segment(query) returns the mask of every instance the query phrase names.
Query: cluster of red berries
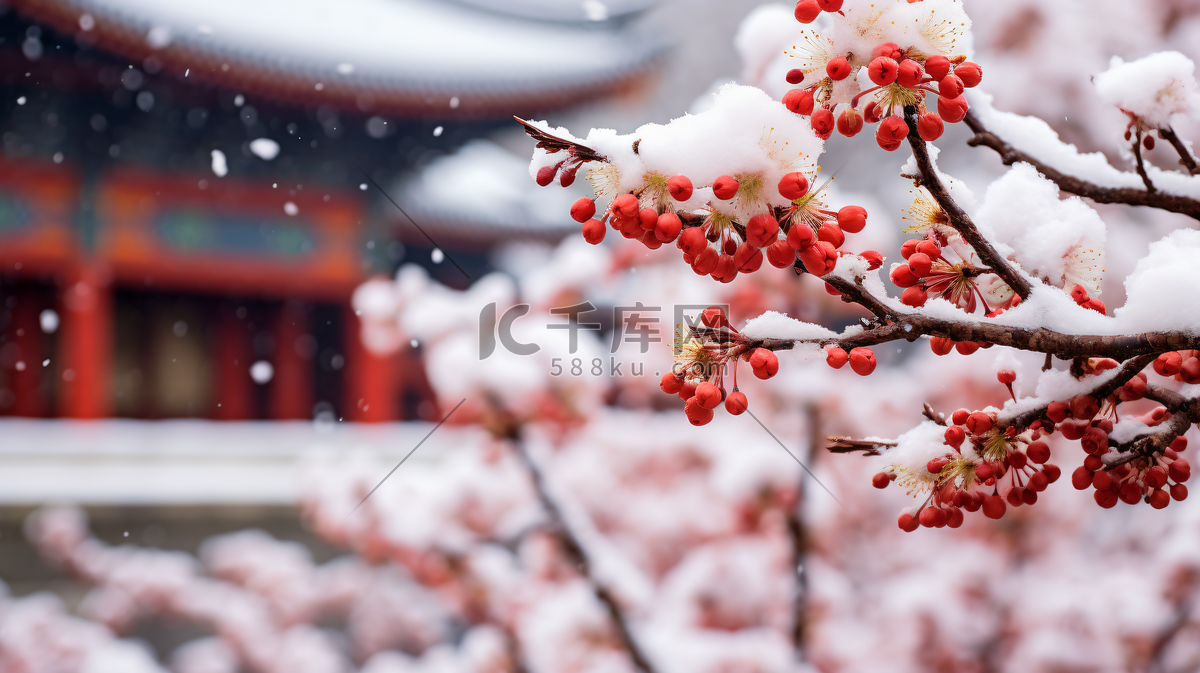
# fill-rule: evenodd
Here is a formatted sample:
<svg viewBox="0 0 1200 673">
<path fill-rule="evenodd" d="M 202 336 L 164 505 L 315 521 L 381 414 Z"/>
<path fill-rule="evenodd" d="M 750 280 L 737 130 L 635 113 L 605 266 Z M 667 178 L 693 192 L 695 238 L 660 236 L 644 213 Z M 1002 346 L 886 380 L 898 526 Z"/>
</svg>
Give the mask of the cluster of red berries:
<svg viewBox="0 0 1200 673">
<path fill-rule="evenodd" d="M 556 164 L 540 168 L 536 176 L 536 181 L 539 186 L 548 186 L 558 176 L 560 185 L 565 188 L 573 184 L 579 169 L 585 161 L 581 158 L 572 154 Z"/>
<path fill-rule="evenodd" d="M 835 212 L 816 208 L 810 203 L 798 203 L 809 193 L 809 181 L 802 173 L 792 172 L 783 176 L 777 186 L 778 193 L 794 203 L 775 212 L 767 212 L 748 218 L 742 235 L 734 226 L 721 226 L 708 222 L 686 227 L 678 214 L 667 210 L 667 204 L 660 201 L 657 207 L 640 208 L 635 194 L 623 194 L 615 198 L 601 219 L 595 219 L 596 205 L 592 199 L 581 198 L 572 205 L 571 216 L 582 225 L 583 236 L 589 243 L 600 244 L 606 233 L 605 220 L 626 238 L 639 240 L 650 249 L 675 241 L 685 260 L 698 275 L 709 275 L 721 282 L 730 282 L 740 273 L 751 273 L 761 268 L 764 258 L 777 268 L 793 267 L 798 255 L 806 271 L 822 276 L 833 270 L 848 233 L 858 233 L 866 227 L 867 211 L 859 206 L 847 206 Z M 672 201 L 683 202 L 692 197 L 693 185 L 688 177 L 680 175 L 667 180 L 667 190 Z M 714 196 L 721 201 L 733 200 L 740 189 L 739 181 L 731 176 L 720 176 L 712 185 Z M 792 216 L 800 209 L 804 209 L 807 221 L 818 222 L 817 226 L 797 222 L 788 226 L 785 238 L 780 238 L 780 218 L 786 223 L 799 219 Z M 861 253 L 873 270 L 882 264 L 882 257 L 876 250 Z"/>
<path fill-rule="evenodd" d="M 1171 377 L 1178 381 L 1189 384 L 1195 384 L 1200 383 L 1200 351 L 1192 350 L 1167 352 L 1159 356 L 1153 364 L 1154 371 L 1163 377 Z"/>
<path fill-rule="evenodd" d="M 1139 124 L 1139 120 L 1134 116 L 1130 115 L 1131 118 L 1124 133 L 1124 139 L 1129 142 L 1132 138 L 1134 130 Z M 1155 146 L 1155 141 L 1153 137 L 1150 133 L 1146 133 L 1142 138 L 1142 143 L 1147 150 L 1153 150 Z M 1160 138 L 1163 133 L 1160 129 Z"/>
<path fill-rule="evenodd" d="M 1076 284 L 1070 293 L 1073 300 L 1081 307 L 1097 311 L 1103 315 L 1106 315 L 1106 306 L 1101 300 L 1094 298 L 1090 298 L 1086 290 L 1082 285 Z"/>
<path fill-rule="evenodd" d="M 692 425 L 701 426 L 708 424 L 714 418 L 714 410 L 723 403 L 730 415 L 739 415 L 748 410 L 748 398 L 738 388 L 736 383 L 737 361 L 734 362 L 733 391 L 727 394 L 723 384 L 725 363 L 717 358 L 704 362 L 697 362 L 664 374 L 660 381 L 660 387 L 666 394 L 677 394 L 685 403 L 685 414 Z M 742 353 L 741 359 L 747 361 L 756 377 L 765 380 L 771 378 L 778 372 L 779 362 L 774 352 L 764 348 L 758 348 Z M 726 331 L 735 337 L 738 333 L 728 320 L 722 309 L 718 307 L 710 307 L 700 314 L 701 322 L 708 328 Z"/>
<path fill-rule="evenodd" d="M 929 460 L 925 468 L 938 479 L 929 497 L 915 513 L 905 512 L 899 517 L 898 526 L 909 533 L 920 527 L 958 527 L 963 521 L 962 508 L 971 513 L 981 509 L 987 518 L 998 519 L 1004 515 L 1008 506 L 1016 507 L 1035 504 L 1039 493 L 1061 477 L 1061 469 L 1051 463 L 1049 446 L 1035 433 L 1033 440 L 1027 443 L 1018 439 L 1015 428 L 998 429 L 994 413 L 959 409 L 952 414 L 951 421 L 944 434 L 944 442 L 952 449 L 943 456 Z M 965 468 L 961 448 L 969 440 L 977 453 L 991 458 Z M 880 472 L 873 477 L 873 486 L 884 489 L 896 475 Z M 997 378 L 1010 387 L 1016 375 L 1010 370 L 1001 370 Z M 999 496 L 1000 486 L 1006 477 L 1009 481 L 1009 488 L 1005 496 Z"/>
<path fill-rule="evenodd" d="M 889 151 L 896 150 L 910 131 L 904 119 L 893 114 L 895 104 L 918 103 L 917 133 L 926 141 L 933 141 L 942 135 L 945 122 L 956 123 L 966 116 L 968 105 L 962 95 L 964 90 L 979 85 L 983 72 L 978 64 L 965 61 L 965 57 L 925 56 L 914 49 L 901 49 L 897 44 L 888 42 L 874 48 L 866 65 L 869 77 L 876 86 L 859 93 L 835 120 L 832 106 L 827 100 L 817 107 L 817 91 L 828 89 L 832 82 L 846 79 L 857 69 L 847 56 L 836 56 L 826 63 L 825 76 L 806 87 L 789 90 L 782 102 L 794 113 L 811 116 L 810 123 L 817 136 L 827 140 L 835 129 L 847 138 L 858 134 L 866 124 L 881 122 L 876 132 L 877 144 Z M 795 6 L 795 18 L 802 23 L 811 23 L 822 11 L 837 12 L 843 3 L 839 0 L 801 0 Z M 857 110 L 860 97 L 883 88 L 890 88 L 881 105 L 875 101 L 869 101 L 861 113 Z M 787 83 L 795 85 L 802 84 L 805 78 L 802 69 L 792 69 L 786 75 Z M 937 112 L 926 111 L 923 101 L 926 92 L 937 96 Z"/>
<path fill-rule="evenodd" d="M 912 307 L 919 307 L 925 304 L 931 292 L 939 294 L 945 291 L 954 279 L 954 274 L 938 273 L 935 277 L 935 263 L 942 258 L 942 250 L 936 241 L 925 239 L 911 239 L 902 245 L 901 254 L 907 262 L 891 268 L 890 277 L 893 283 L 904 290 L 901 296 L 901 302 Z"/>
</svg>

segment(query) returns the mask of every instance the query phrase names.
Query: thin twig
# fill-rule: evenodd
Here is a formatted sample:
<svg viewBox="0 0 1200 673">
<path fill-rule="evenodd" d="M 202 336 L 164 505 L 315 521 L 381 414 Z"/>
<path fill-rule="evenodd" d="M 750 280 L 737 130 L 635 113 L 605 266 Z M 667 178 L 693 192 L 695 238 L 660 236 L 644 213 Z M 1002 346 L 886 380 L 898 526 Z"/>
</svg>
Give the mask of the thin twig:
<svg viewBox="0 0 1200 673">
<path fill-rule="evenodd" d="M 1200 168 L 1191 153 L 1183 142 L 1173 130 L 1170 126 L 1163 129 L 1159 129 L 1158 133 L 1160 138 L 1168 141 L 1174 148 L 1180 156 L 1180 164 L 1186 167 L 1189 173 L 1193 175 L 1200 173 Z"/>
<path fill-rule="evenodd" d="M 643 673 L 656 673 L 654 668 L 633 635 L 628 622 L 614 595 L 592 574 L 592 565 L 584 548 L 567 523 L 557 503 L 547 490 L 543 473 L 529 453 L 520 435 L 519 426 L 511 425 L 508 439 L 521 463 L 530 476 L 540 503 L 556 529 L 564 550 L 571 561 L 589 582 L 596 597 L 605 607 L 614 625 L 617 636 L 637 669 Z"/>
<path fill-rule="evenodd" d="M 944 416 L 936 412 L 930 404 L 927 401 L 923 406 L 923 415 L 928 419 L 941 426 L 947 426 L 947 422 Z"/>
<path fill-rule="evenodd" d="M 973 112 L 968 112 L 964 121 L 976 135 L 967 141 L 969 146 L 987 146 L 999 154 L 1003 164 L 1010 165 L 1019 162 L 1028 163 L 1064 191 L 1088 198 L 1098 203 L 1117 203 L 1135 206 L 1145 206 L 1182 214 L 1200 220 L 1200 200 L 1159 191 L 1152 193 L 1142 189 L 1128 187 L 1116 188 L 1104 187 L 1065 173 L 1015 148 L 987 129 Z"/>
<path fill-rule="evenodd" d="M 844 453 L 861 452 L 865 455 L 880 455 L 884 450 L 897 446 L 898 442 L 894 440 L 856 440 L 849 437 L 830 436 L 826 439 L 831 442 L 826 448 L 830 453 Z"/>
<path fill-rule="evenodd" d="M 949 218 L 949 225 L 956 230 L 966 243 L 972 247 L 982 260 L 1022 299 L 1028 299 L 1032 291 L 1032 287 L 1028 280 L 984 238 L 965 211 L 954 201 L 940 179 L 929 155 L 926 143 L 917 132 L 916 109 L 910 106 L 905 108 L 905 116 L 909 129 L 908 138 L 920 175 L 920 184 L 926 188 Z"/>
<path fill-rule="evenodd" d="M 1141 152 L 1142 138 L 1142 130 L 1138 128 L 1135 135 L 1132 150 L 1134 154 L 1137 173 L 1141 178 L 1148 192 L 1152 193 L 1157 192 L 1157 188 L 1153 184 L 1146 172 Z"/>
</svg>

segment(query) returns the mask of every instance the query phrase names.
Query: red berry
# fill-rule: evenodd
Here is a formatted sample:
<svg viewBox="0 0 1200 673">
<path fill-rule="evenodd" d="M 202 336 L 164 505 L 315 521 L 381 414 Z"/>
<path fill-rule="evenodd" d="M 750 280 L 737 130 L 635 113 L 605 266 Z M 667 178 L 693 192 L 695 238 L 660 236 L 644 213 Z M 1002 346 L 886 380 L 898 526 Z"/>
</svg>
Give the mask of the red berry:
<svg viewBox="0 0 1200 673">
<path fill-rule="evenodd" d="M 693 192 L 693 185 L 689 178 L 682 175 L 678 175 L 671 178 L 667 181 L 667 185 L 668 191 L 672 199 L 676 201 L 684 201 L 689 200 Z"/>
<path fill-rule="evenodd" d="M 872 373 L 876 366 L 876 360 L 872 350 L 865 347 L 859 347 L 851 350 L 849 357 L 850 366 L 854 372 L 862 376 L 866 376 Z"/>
<path fill-rule="evenodd" d="M 911 513 L 904 512 L 898 517 L 898 524 L 899 528 L 906 532 L 911 532 L 915 531 L 919 524 L 918 518 Z"/>
<path fill-rule="evenodd" d="M 1155 147 L 1155 142 L 1154 138 L 1150 135 L 1145 135 L 1142 139 L 1143 144 L 1147 150 L 1151 150 Z"/>
<path fill-rule="evenodd" d="M 655 209 L 647 207 L 642 209 L 639 213 L 639 219 L 640 225 L 643 231 L 649 231 L 655 228 L 659 216 Z"/>
<path fill-rule="evenodd" d="M 1119 498 L 1124 502 L 1128 504 L 1137 504 L 1141 499 L 1142 495 L 1140 487 L 1136 484 L 1132 482 L 1127 482 L 1120 486 L 1118 493 Z"/>
<path fill-rule="evenodd" d="M 980 435 L 989 431 L 994 427 L 994 421 L 990 415 L 981 411 L 977 411 L 969 415 L 965 422 L 965 426 L 970 433 L 976 435 Z"/>
<path fill-rule="evenodd" d="M 778 223 L 771 214 L 760 214 L 750 218 L 746 225 L 747 241 L 756 248 L 765 247 L 777 239 L 779 228 Z"/>
<path fill-rule="evenodd" d="M 605 236 L 606 232 L 604 224 L 595 219 L 591 219 L 582 224 L 582 233 L 585 240 L 591 244 L 596 245 L 602 242 Z"/>
<path fill-rule="evenodd" d="M 596 207 L 594 201 L 586 197 L 582 197 L 575 202 L 571 207 L 570 211 L 571 217 L 578 222 L 583 223 L 592 218 L 596 211 Z"/>
<path fill-rule="evenodd" d="M 886 86 L 896 81 L 898 75 L 899 65 L 896 61 L 888 56 L 880 56 L 871 61 L 868 66 L 868 75 L 872 82 L 880 86 Z"/>
<path fill-rule="evenodd" d="M 1015 382 L 1016 378 L 1016 371 L 1009 369 L 1002 369 L 997 372 L 997 380 L 1002 384 L 1009 385 Z"/>
<path fill-rule="evenodd" d="M 929 528 L 936 527 L 940 519 L 939 514 L 941 510 L 935 507 L 927 507 L 922 510 L 919 516 L 920 525 Z"/>
<path fill-rule="evenodd" d="M 1058 466 L 1051 464 L 1047 464 L 1043 466 L 1042 471 L 1047 477 L 1051 484 L 1056 482 L 1061 475 L 1061 470 Z"/>
<path fill-rule="evenodd" d="M 941 117 L 933 112 L 918 116 L 917 125 L 918 134 L 924 141 L 931 142 L 938 139 L 944 133 L 944 125 Z"/>
<path fill-rule="evenodd" d="M 929 276 L 932 270 L 932 260 L 924 253 L 917 252 L 911 255 L 908 259 L 908 267 L 912 275 L 917 278 L 923 278 Z"/>
<path fill-rule="evenodd" d="M 672 372 L 667 372 L 660 380 L 660 387 L 666 394 L 677 394 L 683 387 L 683 379 L 677 376 Z"/>
<path fill-rule="evenodd" d="M 538 170 L 536 177 L 536 181 L 539 186 L 547 186 L 552 182 L 557 172 L 557 166 L 544 166 Z"/>
<path fill-rule="evenodd" d="M 827 357 L 826 360 L 828 365 L 835 369 L 841 369 L 849 360 L 849 356 L 844 349 L 837 346 L 826 346 Z"/>
<path fill-rule="evenodd" d="M 792 172 L 784 175 L 780 180 L 777 187 L 780 194 L 785 198 L 793 201 L 802 197 L 808 192 L 809 186 L 809 181 L 801 172 Z"/>
<path fill-rule="evenodd" d="M 944 457 L 936 458 L 927 461 L 926 467 L 928 472 L 932 474 L 939 474 L 945 465 L 949 463 L 948 459 Z"/>
<path fill-rule="evenodd" d="M 659 241 L 666 243 L 674 241 L 681 231 L 682 227 L 682 223 L 679 217 L 674 213 L 664 213 L 658 217 L 655 225 L 654 234 Z"/>
<path fill-rule="evenodd" d="M 622 194 L 613 200 L 612 210 L 622 218 L 628 220 L 634 219 L 639 213 L 639 206 L 637 197 L 631 194 Z"/>
<path fill-rule="evenodd" d="M 919 285 L 914 285 L 904 290 L 901 296 L 901 303 L 915 308 L 923 306 L 928 301 L 928 294 L 926 290 Z"/>
<path fill-rule="evenodd" d="M 859 256 L 868 261 L 868 270 L 874 270 L 880 268 L 883 262 L 882 256 L 879 252 L 872 250 L 869 250 L 859 253 Z"/>
<path fill-rule="evenodd" d="M 757 348 L 751 357 L 750 364 L 755 376 L 761 379 L 768 379 L 772 377 L 777 373 L 779 365 L 778 358 L 772 351 L 762 348 Z"/>
<path fill-rule="evenodd" d="M 1176 378 L 1186 383 L 1191 384 L 1200 383 L 1200 359 L 1193 357 L 1185 359 Z"/>
<path fill-rule="evenodd" d="M 808 115 L 812 113 L 815 103 L 812 91 L 805 89 L 792 89 L 785 94 L 782 100 L 785 106 L 794 113 L 802 115 Z"/>
<path fill-rule="evenodd" d="M 958 409 L 952 413 L 951 420 L 956 425 L 964 425 L 970 413 L 967 409 Z"/>
<path fill-rule="evenodd" d="M 964 119 L 969 108 L 966 99 L 960 96 L 960 97 L 949 99 L 943 97 L 939 97 L 937 103 L 937 111 L 939 115 L 945 122 L 952 123 L 956 123 Z"/>
<path fill-rule="evenodd" d="M 915 88 L 920 82 L 923 74 L 920 66 L 915 60 L 907 59 L 900 62 L 896 82 L 902 86 L 908 88 Z"/>
<path fill-rule="evenodd" d="M 832 296 L 842 296 L 840 291 L 831 284 L 825 281 L 824 285 L 826 293 Z"/>
<path fill-rule="evenodd" d="M 804 79 L 804 74 L 802 70 L 798 69 L 790 69 L 785 77 L 787 83 L 794 85 L 802 83 Z"/>
<path fill-rule="evenodd" d="M 1042 464 L 1046 462 L 1050 459 L 1050 450 L 1046 442 L 1040 441 L 1035 441 L 1028 446 L 1026 453 L 1030 460 L 1038 464 Z"/>
<path fill-rule="evenodd" d="M 954 343 L 951 339 L 944 337 L 930 337 L 931 350 L 937 355 L 942 356 L 949 354 L 954 349 Z"/>
<path fill-rule="evenodd" d="M 715 409 L 722 401 L 722 394 L 720 389 L 714 384 L 705 380 L 697 386 L 696 390 L 695 397 L 705 409 Z"/>
<path fill-rule="evenodd" d="M 867 211 L 862 206 L 852 205 L 841 208 L 837 213 L 837 219 L 838 225 L 843 231 L 853 234 L 861 232 L 865 228 L 867 217 Z"/>
<path fill-rule="evenodd" d="M 752 273 L 756 271 L 761 267 L 763 259 L 763 254 L 760 249 L 747 242 L 743 242 L 738 247 L 733 257 L 734 261 L 734 267 L 738 273 Z"/>
<path fill-rule="evenodd" d="M 817 0 L 818 4 L 823 11 L 831 13 L 837 13 L 841 8 L 844 0 Z"/>
<path fill-rule="evenodd" d="M 1083 466 L 1093 473 L 1101 470 L 1103 466 L 1102 460 L 1097 456 L 1093 454 L 1085 455 Z M 1164 473 L 1165 475 L 1165 468 Z"/>
<path fill-rule="evenodd" d="M 683 231 L 679 237 L 679 246 L 685 254 L 696 256 L 709 245 L 700 227 L 694 227 Z"/>
<path fill-rule="evenodd" d="M 1125 384 L 1118 390 L 1117 395 L 1121 401 L 1135 401 L 1143 398 L 1145 394 L 1147 383 L 1141 376 L 1136 376 Z"/>
<path fill-rule="evenodd" d="M 948 516 L 947 526 L 953 529 L 958 528 L 964 523 L 964 516 L 961 509 L 956 507 L 949 509 Z"/>
<path fill-rule="evenodd" d="M 954 425 L 947 428 L 944 434 L 944 438 L 947 444 L 954 447 L 960 447 L 965 440 L 966 434 L 962 427 L 957 425 Z"/>
<path fill-rule="evenodd" d="M 797 223 L 792 226 L 787 235 L 787 242 L 792 249 L 796 251 L 803 251 L 811 247 L 816 244 L 817 238 L 816 234 L 810 226 L 804 223 Z"/>
<path fill-rule="evenodd" d="M 824 222 L 816 232 L 818 240 L 827 242 L 835 248 L 841 247 L 845 241 L 845 236 L 840 227 L 835 222 Z"/>
<path fill-rule="evenodd" d="M 1111 491 L 1103 490 L 1096 490 L 1093 494 L 1094 499 L 1099 506 L 1106 509 L 1110 509 L 1116 505 L 1119 500 L 1117 494 Z"/>
<path fill-rule="evenodd" d="M 735 416 L 744 413 L 748 408 L 748 400 L 745 394 L 736 390 L 728 396 L 725 403 L 725 407 L 728 413 Z"/>
<path fill-rule="evenodd" d="M 706 247 L 696 255 L 692 265 L 693 270 L 699 275 L 707 275 L 713 272 L 717 267 L 720 255 L 714 248 Z"/>
<path fill-rule="evenodd" d="M 714 194 L 718 199 L 725 200 L 730 200 L 736 195 L 740 184 L 731 176 L 726 176 L 717 177 L 712 186 Z"/>
<path fill-rule="evenodd" d="M 1156 466 L 1146 471 L 1143 478 L 1145 485 L 1153 489 L 1162 488 L 1167 484 L 1168 476 L 1168 471 L 1160 466 Z"/>
<path fill-rule="evenodd" d="M 1190 465 L 1184 458 L 1178 458 L 1168 466 L 1168 474 L 1172 480 L 1180 483 L 1185 482 L 1190 478 Z"/>
<path fill-rule="evenodd" d="M 1168 506 L 1170 501 L 1170 498 L 1167 492 L 1160 489 L 1155 489 L 1150 495 L 1149 502 L 1152 507 L 1156 509 L 1162 509 Z"/>
<path fill-rule="evenodd" d="M 797 21 L 805 24 L 810 23 L 816 19 L 820 14 L 821 10 L 820 6 L 816 0 L 800 0 L 795 4 L 794 16 Z"/>
<path fill-rule="evenodd" d="M 837 123 L 837 129 L 840 134 L 847 137 L 853 137 L 863 130 L 864 122 L 863 116 L 855 110 L 851 108 L 847 108 L 838 116 Z"/>
<path fill-rule="evenodd" d="M 938 86 L 939 97 L 949 99 L 955 99 L 961 96 L 964 89 L 964 82 L 954 74 L 950 74 L 939 81 Z"/>
<path fill-rule="evenodd" d="M 839 81 L 844 79 L 851 73 L 851 67 L 847 58 L 843 56 L 839 56 L 831 59 L 827 62 L 826 71 L 829 77 L 835 81 Z"/>
<path fill-rule="evenodd" d="M 932 260 L 936 260 L 942 258 L 941 249 L 935 242 L 929 240 L 911 239 L 917 241 L 914 252 L 919 252 L 925 254 Z"/>
<path fill-rule="evenodd" d="M 1029 480 L 1029 488 L 1037 493 L 1043 491 L 1049 486 L 1049 480 L 1046 474 L 1040 471 L 1034 473 Z"/>
<path fill-rule="evenodd" d="M 643 244 L 650 250 L 655 250 L 659 248 L 663 245 L 663 242 L 656 237 L 656 232 L 652 230 L 644 232 L 640 239 Z"/>
<path fill-rule="evenodd" d="M 1170 444 L 1168 448 L 1176 452 L 1181 452 L 1187 449 L 1187 439 L 1182 436 L 1177 436 Z"/>
<path fill-rule="evenodd" d="M 793 265 L 796 257 L 796 253 L 787 240 L 776 240 L 767 247 L 766 252 L 767 259 L 771 265 L 777 268 L 786 268 Z"/>
<path fill-rule="evenodd" d="M 712 410 L 704 407 L 700 402 L 698 397 L 693 396 L 685 405 L 685 414 L 692 425 L 697 426 L 703 426 L 710 422 L 713 418 L 714 414 Z"/>
<path fill-rule="evenodd" d="M 1072 485 L 1078 490 L 1084 490 L 1092 485 L 1094 477 L 1094 473 L 1085 466 L 1079 466 L 1072 474 Z"/>
<path fill-rule="evenodd" d="M 800 252 L 800 259 L 802 264 L 808 272 L 816 276 L 823 276 L 831 272 L 836 265 L 836 261 L 838 257 L 836 249 L 829 243 L 825 241 L 817 241 L 814 245 Z"/>
<path fill-rule="evenodd" d="M 924 66 L 926 74 L 930 76 L 934 81 L 938 81 L 944 78 L 950 71 L 951 64 L 948 58 L 944 56 L 931 56 L 925 62 Z"/>
<path fill-rule="evenodd" d="M 912 272 L 910 268 L 907 264 L 900 264 L 893 267 L 889 275 L 893 283 L 899 287 L 908 288 L 917 284 L 919 280 Z"/>
<path fill-rule="evenodd" d="M 992 519 L 998 519 L 1002 518 L 1006 510 L 1006 506 L 1004 501 L 1000 496 L 994 495 L 985 495 L 982 510 L 986 517 Z"/>
<path fill-rule="evenodd" d="M 973 62 L 963 62 L 954 68 L 954 73 L 961 81 L 964 87 L 969 88 L 975 87 L 981 82 L 982 76 L 982 71 L 980 66 Z"/>
<path fill-rule="evenodd" d="M 1072 417 L 1078 420 L 1091 420 L 1099 411 L 1099 406 L 1096 399 L 1089 395 L 1077 395 L 1070 400 L 1070 408 Z"/>
<path fill-rule="evenodd" d="M 1019 507 L 1024 504 L 1023 493 L 1024 489 L 1020 487 L 1016 487 L 1009 490 L 1006 495 L 1005 498 L 1010 505 L 1014 507 Z"/>
<path fill-rule="evenodd" d="M 813 113 L 810 119 L 810 124 L 816 135 L 822 139 L 826 139 L 830 137 L 836 126 L 835 120 L 831 111 L 825 108 L 821 108 Z"/>
<path fill-rule="evenodd" d="M 897 116 L 890 116 L 883 120 L 878 127 L 876 134 L 876 138 L 881 147 L 889 151 L 895 150 L 907 135 L 908 131 L 908 127 L 904 120 Z"/>
<path fill-rule="evenodd" d="M 696 385 L 688 381 L 684 380 L 683 385 L 678 394 L 679 398 L 685 401 L 689 400 L 695 395 Z"/>
<path fill-rule="evenodd" d="M 888 42 L 878 46 L 872 51 L 871 56 L 872 60 L 879 57 L 884 56 L 895 59 L 899 58 L 898 56 L 894 56 L 894 54 L 899 52 L 899 47 L 896 43 Z"/>
<path fill-rule="evenodd" d="M 1115 483 L 1110 473 L 1106 471 L 1099 471 L 1094 474 L 1092 481 L 1092 486 L 1098 490 L 1110 490 L 1114 489 Z"/>
<path fill-rule="evenodd" d="M 872 485 L 878 489 L 884 489 L 889 485 L 890 479 L 886 473 L 881 472 L 875 474 L 872 479 Z"/>
<path fill-rule="evenodd" d="M 737 276 L 737 271 L 733 257 L 727 254 L 720 255 L 717 266 L 710 274 L 713 279 L 719 282 L 724 283 L 732 282 Z"/>
<path fill-rule="evenodd" d="M 1173 484 L 1169 489 L 1171 497 L 1177 501 L 1181 501 L 1187 498 L 1188 494 L 1188 488 L 1183 484 Z"/>
<path fill-rule="evenodd" d="M 883 117 L 883 111 L 876 101 L 869 101 L 865 106 L 863 112 L 865 122 L 869 124 L 877 123 Z"/>
<path fill-rule="evenodd" d="M 1066 402 L 1058 401 L 1053 401 L 1047 407 L 1046 416 L 1055 423 L 1060 423 L 1068 417 L 1070 408 Z"/>
<path fill-rule="evenodd" d="M 955 342 L 955 350 L 962 355 L 970 355 L 979 349 L 979 344 L 974 342 Z"/>
</svg>

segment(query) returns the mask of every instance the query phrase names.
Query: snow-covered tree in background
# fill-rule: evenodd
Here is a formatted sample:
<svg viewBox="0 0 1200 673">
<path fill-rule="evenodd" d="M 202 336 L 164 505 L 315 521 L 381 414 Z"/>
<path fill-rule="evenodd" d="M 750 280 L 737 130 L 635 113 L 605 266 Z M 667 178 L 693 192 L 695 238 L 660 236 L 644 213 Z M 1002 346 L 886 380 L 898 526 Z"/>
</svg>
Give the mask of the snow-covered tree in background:
<svg viewBox="0 0 1200 673">
<path fill-rule="evenodd" d="M 147 651 L 116 637 L 144 618 L 198 623 L 213 635 L 183 645 L 169 661 L 175 673 L 362 670 L 370 673 L 642 671 L 1193 671 L 1200 663 L 1196 578 L 1200 576 L 1200 513 L 1194 497 L 1167 507 L 1097 508 L 1133 494 L 1161 505 L 1186 480 L 1180 437 L 1192 425 L 1197 313 L 1193 179 L 1173 141 L 1193 134 L 1190 62 L 1175 55 L 1141 56 L 1200 37 L 1200 20 L 1185 2 L 965 2 L 942 1 L 804 2 L 795 8 L 763 7 L 742 26 L 743 85 L 720 89 L 705 111 L 626 135 L 597 130 L 580 139 L 540 122 L 533 174 L 543 182 L 590 177 L 599 197 L 574 206 L 587 241 L 567 240 L 556 250 L 515 247 L 500 258 L 510 273 L 487 276 L 462 293 L 440 286 L 414 267 L 362 287 L 356 298 L 368 346 L 385 353 L 419 342 L 446 426 L 437 433 L 452 449 L 417 454 L 363 501 L 390 466 L 354 452 L 313 462 L 303 508 L 316 532 L 354 554 L 317 567 L 302 548 L 251 531 L 209 540 L 199 557 L 99 543 L 75 510 L 45 510 L 30 518 L 26 531 L 46 557 L 92 588 L 75 618 L 46 596 L 0 600 L 0 667 L 4 670 L 158 670 Z M 674 325 L 659 322 L 664 341 L 647 350 L 580 332 L 576 354 L 546 322 L 549 309 L 587 302 L 597 306 L 720 306 L 671 341 Z M 511 325 L 516 340 L 544 346 L 532 356 L 479 352 L 480 312 L 490 305 L 499 316 L 521 303 L 531 311 Z M 973 168 L 955 180 L 940 170 L 962 156 L 961 132 L 1014 166 L 973 199 L 969 183 L 989 179 Z M 875 155 L 828 182 L 817 159 L 864 142 Z M 1022 112 L 1072 120 L 1061 129 L 1078 144 L 1110 155 L 1079 153 L 1042 120 L 997 111 L 983 89 Z M 898 181 L 866 181 L 874 164 L 893 162 L 906 142 L 912 151 Z M 1058 474 L 1057 464 L 1096 496 L 1045 486 Z M 896 187 L 913 190 L 902 222 L 887 216 Z M 877 271 L 898 251 L 905 261 L 887 270 L 903 291 L 894 299 Z M 553 376 L 555 358 L 586 362 L 582 376 Z M 887 342 L 930 342 L 898 363 Z M 625 362 L 623 375 L 590 372 L 593 359 Z M 861 460 L 820 454 L 827 434 L 834 450 L 867 453 Z M 833 137 L 875 125 L 877 142 Z M 963 96 L 938 95 L 951 74 L 963 84 Z M 1004 518 L 962 517 L 972 507 Z M 675 241 L 696 273 L 679 267 Z M 1131 59 L 1104 71 L 1113 53 Z M 840 333 L 821 326 L 859 321 Z"/>
</svg>

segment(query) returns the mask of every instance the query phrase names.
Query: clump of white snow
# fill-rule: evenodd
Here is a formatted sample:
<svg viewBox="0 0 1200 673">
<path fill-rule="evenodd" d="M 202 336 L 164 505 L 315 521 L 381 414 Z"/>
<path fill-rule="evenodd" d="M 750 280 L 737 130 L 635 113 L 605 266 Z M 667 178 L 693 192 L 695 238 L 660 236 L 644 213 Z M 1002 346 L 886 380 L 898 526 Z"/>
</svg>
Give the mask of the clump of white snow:
<svg viewBox="0 0 1200 673">
<path fill-rule="evenodd" d="M 1126 62 L 1114 55 L 1108 70 L 1095 76 L 1094 83 L 1101 100 L 1139 118 L 1152 128 L 1168 128 L 1172 114 L 1196 114 L 1200 109 L 1200 96 L 1194 76 L 1194 63 L 1187 57 L 1176 51 L 1154 53 L 1136 61 Z"/>
<path fill-rule="evenodd" d="M 1077 197 L 1060 200 L 1058 186 L 1041 175 L 1030 164 L 1018 163 L 1004 176 L 990 185 L 976 219 L 980 225 L 990 227 L 996 240 L 1012 248 L 1010 256 L 1030 274 L 1039 277 L 1055 286 L 1069 290 L 1076 284 L 1083 285 L 1092 296 L 1099 295 L 1104 266 L 1105 224 L 1094 210 Z"/>
</svg>

